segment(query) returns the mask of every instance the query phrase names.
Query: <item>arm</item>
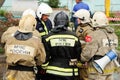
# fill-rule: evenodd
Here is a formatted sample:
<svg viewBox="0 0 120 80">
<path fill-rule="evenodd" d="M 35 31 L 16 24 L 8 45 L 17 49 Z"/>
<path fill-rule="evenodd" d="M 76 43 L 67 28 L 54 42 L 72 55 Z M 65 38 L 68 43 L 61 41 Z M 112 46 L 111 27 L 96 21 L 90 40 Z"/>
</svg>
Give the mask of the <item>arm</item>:
<svg viewBox="0 0 120 80">
<path fill-rule="evenodd" d="M 45 49 L 42 42 L 41 43 L 39 39 L 38 42 L 39 43 L 35 43 L 39 45 L 37 46 L 39 46 L 36 58 L 37 60 L 37 65 L 40 65 L 45 62 L 46 56 Z"/>
<path fill-rule="evenodd" d="M 86 42 L 86 44 L 83 49 L 81 55 L 81 60 L 82 62 L 86 62 L 90 60 L 96 53 L 98 49 L 98 45 L 97 41 L 92 38 L 92 41 L 90 42 Z"/>
</svg>

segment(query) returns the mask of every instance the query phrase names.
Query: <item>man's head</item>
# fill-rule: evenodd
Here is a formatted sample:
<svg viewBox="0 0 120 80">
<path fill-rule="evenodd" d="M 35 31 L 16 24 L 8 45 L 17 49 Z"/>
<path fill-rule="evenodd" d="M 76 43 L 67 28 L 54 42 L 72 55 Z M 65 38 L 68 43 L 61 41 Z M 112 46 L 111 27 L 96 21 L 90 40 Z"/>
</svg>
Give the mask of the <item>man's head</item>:
<svg viewBox="0 0 120 80">
<path fill-rule="evenodd" d="M 47 4 L 45 3 L 41 3 L 37 10 L 37 16 L 44 21 L 46 21 L 51 13 L 53 12 L 52 8 Z"/>
<path fill-rule="evenodd" d="M 57 13 L 55 17 L 54 18 L 54 26 L 55 26 L 64 25 L 62 26 L 68 27 L 69 23 L 69 19 L 67 14 L 62 11 L 58 13 Z"/>
<path fill-rule="evenodd" d="M 83 0 L 75 0 L 77 4 L 78 3 L 82 1 Z"/>
</svg>

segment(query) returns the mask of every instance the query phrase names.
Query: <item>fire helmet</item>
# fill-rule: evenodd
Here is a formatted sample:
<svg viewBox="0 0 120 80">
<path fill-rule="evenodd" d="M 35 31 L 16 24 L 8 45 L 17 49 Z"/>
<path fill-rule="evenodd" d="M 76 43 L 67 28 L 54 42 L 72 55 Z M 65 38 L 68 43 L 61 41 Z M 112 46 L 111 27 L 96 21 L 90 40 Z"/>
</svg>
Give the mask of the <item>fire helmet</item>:
<svg viewBox="0 0 120 80">
<path fill-rule="evenodd" d="M 29 15 L 33 15 L 31 16 L 36 17 L 35 11 L 31 9 L 28 9 L 24 11 L 22 15 L 22 17 L 29 14 Z"/>
<path fill-rule="evenodd" d="M 69 19 L 67 14 L 65 12 L 61 11 L 57 13 L 54 18 L 54 26 L 57 26 L 62 25 L 66 27 L 68 27 L 69 23 Z"/>
<path fill-rule="evenodd" d="M 29 15 L 24 15 L 20 20 L 19 25 L 19 29 L 17 29 L 21 32 L 26 33 L 33 32 L 35 30 L 36 24 L 36 20 L 34 16 L 32 15 L 27 14 Z"/>
<path fill-rule="evenodd" d="M 98 11 L 99 12 L 95 12 L 93 16 L 92 21 L 93 27 L 100 27 L 104 26 L 108 24 L 108 20 L 105 14 L 105 13 Z"/>
<path fill-rule="evenodd" d="M 81 10 L 76 11 L 74 15 L 72 16 L 79 18 L 81 21 L 81 23 L 84 23 L 82 24 L 87 23 L 91 22 L 90 19 L 90 12 L 88 10 L 84 9 L 79 9 Z"/>
<path fill-rule="evenodd" d="M 41 3 L 38 8 L 37 11 L 37 15 L 40 19 L 41 18 L 43 14 L 48 15 L 50 15 L 53 11 L 51 7 L 47 4 L 45 3 Z"/>
</svg>

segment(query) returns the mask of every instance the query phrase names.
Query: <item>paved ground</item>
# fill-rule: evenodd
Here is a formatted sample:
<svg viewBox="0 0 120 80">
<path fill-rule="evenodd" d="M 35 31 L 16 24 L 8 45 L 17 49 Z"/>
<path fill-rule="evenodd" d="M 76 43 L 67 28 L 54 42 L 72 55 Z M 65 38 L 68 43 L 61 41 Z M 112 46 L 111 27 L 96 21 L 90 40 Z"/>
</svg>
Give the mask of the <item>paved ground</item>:
<svg viewBox="0 0 120 80">
<path fill-rule="evenodd" d="M 5 75 L 6 69 L 6 64 L 2 64 L 4 63 L 0 64 L 0 80 L 3 80 L 3 76 Z"/>
<path fill-rule="evenodd" d="M 119 73 L 115 72 L 117 73 L 114 73 L 114 80 L 120 80 L 120 71 Z"/>
</svg>

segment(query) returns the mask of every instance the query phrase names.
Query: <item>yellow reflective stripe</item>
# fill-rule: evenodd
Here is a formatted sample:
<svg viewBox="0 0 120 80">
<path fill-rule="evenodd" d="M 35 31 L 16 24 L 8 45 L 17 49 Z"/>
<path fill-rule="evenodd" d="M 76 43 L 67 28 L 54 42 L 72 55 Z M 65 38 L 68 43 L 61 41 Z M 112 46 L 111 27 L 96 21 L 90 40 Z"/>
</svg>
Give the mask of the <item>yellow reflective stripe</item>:
<svg viewBox="0 0 120 80">
<path fill-rule="evenodd" d="M 40 32 L 41 37 L 42 36 L 46 34 L 45 32 Z"/>
<path fill-rule="evenodd" d="M 54 35 L 47 38 L 46 37 L 46 41 L 49 41 L 50 39 L 57 38 L 62 38 L 60 37 L 65 38 L 72 38 L 76 40 L 77 42 L 78 40 L 78 38 L 72 35 L 67 35 L 63 34 L 65 35 Z"/>
<path fill-rule="evenodd" d="M 43 67 L 48 66 L 49 62 L 46 63 L 41 65 Z"/>
<path fill-rule="evenodd" d="M 44 69 L 47 69 L 47 67 L 49 63 L 50 62 L 43 64 L 40 66 Z"/>
<path fill-rule="evenodd" d="M 52 66 L 48 66 L 47 69 L 52 70 L 60 71 L 67 72 L 71 72 L 74 70 L 72 68 L 63 68 Z M 74 68 L 75 73 L 76 72 L 78 72 L 78 68 Z"/>
<path fill-rule="evenodd" d="M 44 26 L 45 32 L 47 35 L 48 33 L 48 31 L 46 26 L 44 22 L 42 21 L 41 21 Z"/>
<path fill-rule="evenodd" d="M 116 71 L 114 70 L 118 68 L 111 68 L 113 69 L 108 69 L 110 70 L 106 69 L 103 71 L 105 74 L 107 73 L 110 73 Z M 95 68 L 88 68 L 89 72 L 96 72 Z"/>
<path fill-rule="evenodd" d="M 46 73 L 55 74 L 55 75 L 68 76 L 73 76 L 73 72 L 69 73 L 61 72 L 49 70 L 47 70 Z M 78 72 L 74 72 L 74 73 L 77 77 L 78 73 Z"/>
</svg>

